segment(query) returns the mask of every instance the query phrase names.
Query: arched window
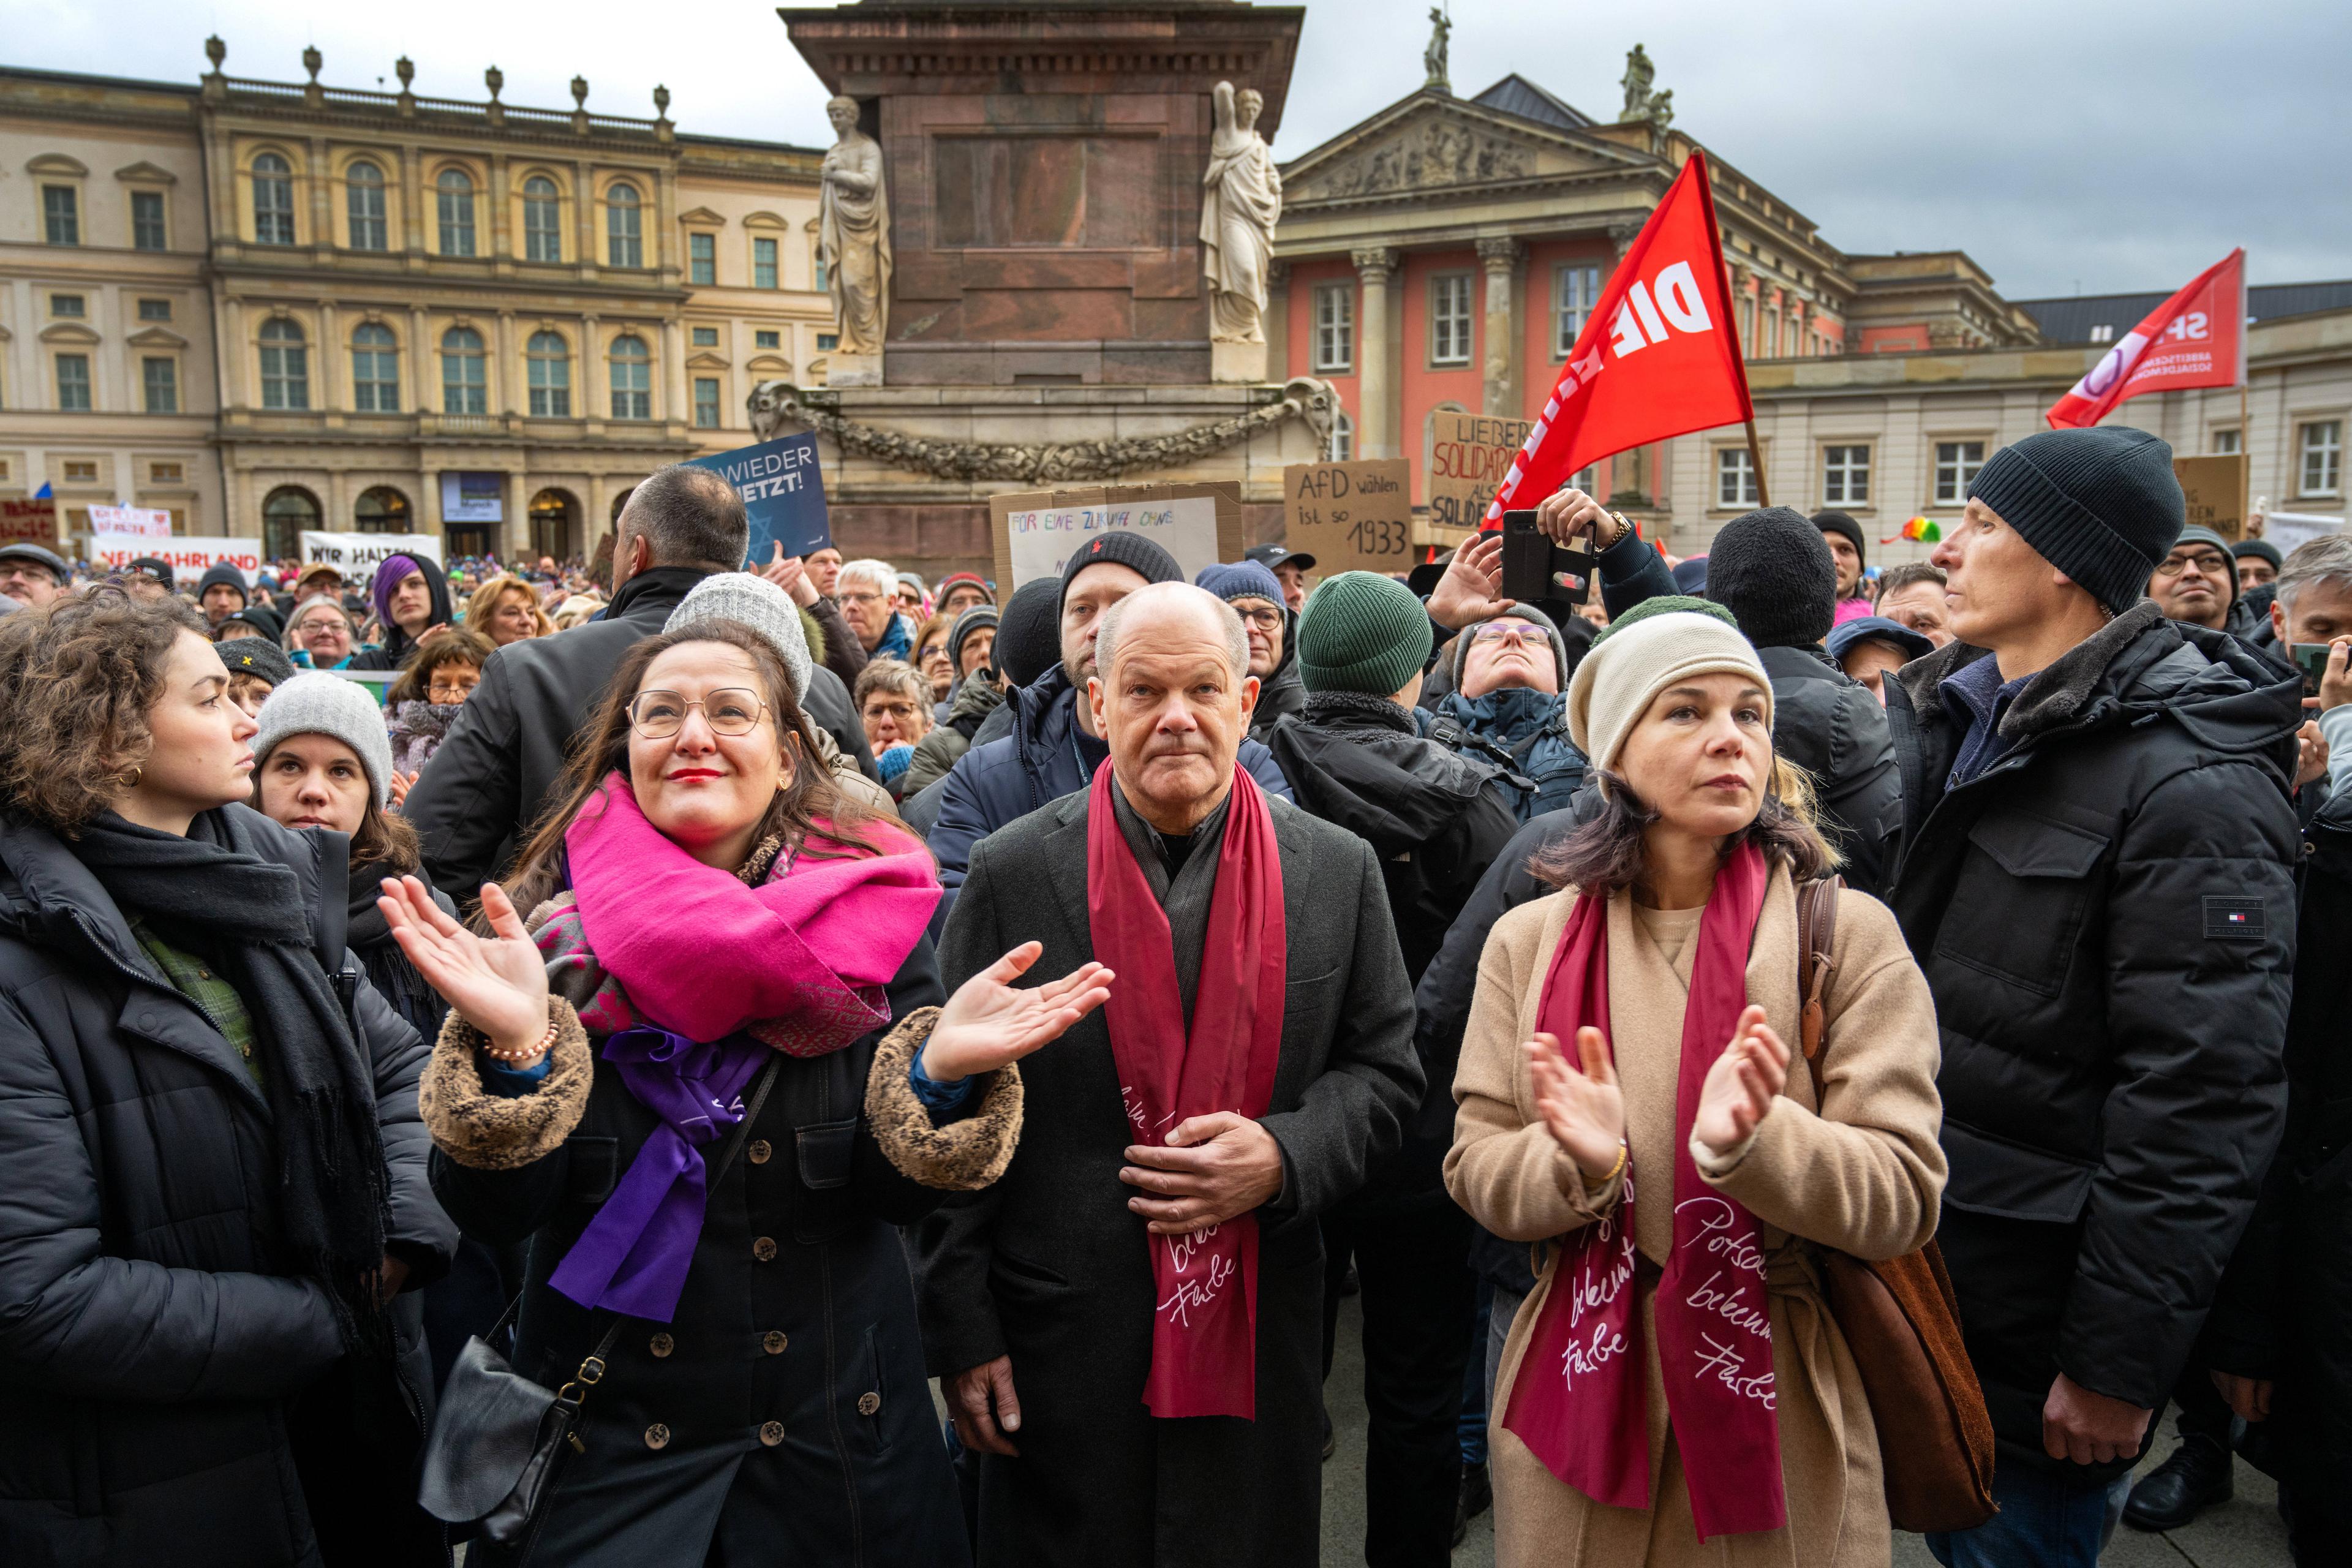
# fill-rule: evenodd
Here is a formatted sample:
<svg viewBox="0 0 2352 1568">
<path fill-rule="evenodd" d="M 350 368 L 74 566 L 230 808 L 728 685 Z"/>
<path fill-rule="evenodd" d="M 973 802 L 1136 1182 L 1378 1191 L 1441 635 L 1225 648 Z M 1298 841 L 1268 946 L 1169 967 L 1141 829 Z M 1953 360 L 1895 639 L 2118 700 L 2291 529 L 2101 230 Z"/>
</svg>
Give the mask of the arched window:
<svg viewBox="0 0 2352 1568">
<path fill-rule="evenodd" d="M 347 217 L 352 249 L 382 252 L 388 248 L 387 208 L 383 174 L 376 164 L 364 161 L 352 163 L 347 173 Z"/>
<path fill-rule="evenodd" d="M 398 413 L 400 409 L 397 345 L 392 330 L 379 323 L 362 323 L 352 336 L 352 367 L 353 409 L 360 412 Z"/>
<path fill-rule="evenodd" d="M 478 415 L 487 413 L 487 371 L 483 338 L 470 328 L 450 328 L 441 338 L 445 414 Z"/>
<path fill-rule="evenodd" d="M 281 487 L 270 492 L 264 502 L 265 552 L 272 558 L 292 558 L 300 555 L 299 535 L 303 530 L 317 531 L 320 525 L 320 504 L 309 491 L 294 487 Z"/>
<path fill-rule="evenodd" d="M 562 258 L 560 193 L 553 181 L 541 174 L 527 179 L 523 187 L 523 221 L 526 260 L 559 263 Z"/>
<path fill-rule="evenodd" d="M 565 340 L 554 331 L 541 331 L 532 335 L 527 344 L 530 413 L 533 417 L 571 417 L 569 350 Z"/>
<path fill-rule="evenodd" d="M 446 257 L 469 258 L 476 255 L 474 184 L 469 175 L 460 169 L 445 170 L 436 180 L 440 254 Z"/>
<path fill-rule="evenodd" d="M 410 504 L 404 493 L 391 487 L 376 487 L 364 491 L 354 504 L 354 521 L 359 531 L 375 533 L 404 533 L 412 531 Z"/>
<path fill-rule="evenodd" d="M 274 410 L 309 410 L 307 351 L 304 333 L 299 324 L 289 319 L 276 318 L 263 323 L 258 335 L 263 408 Z"/>
<path fill-rule="evenodd" d="M 276 153 L 262 153 L 254 160 L 252 184 L 256 241 L 260 244 L 290 246 L 296 243 L 291 170 L 286 159 Z"/>
<path fill-rule="evenodd" d="M 813 287 L 815 291 L 824 292 L 829 289 L 829 270 L 826 258 L 820 243 L 812 236 L 811 243 Z"/>
<path fill-rule="evenodd" d="M 532 552 L 562 562 L 579 553 L 574 542 L 579 508 L 576 500 L 566 490 L 551 489 L 539 492 L 527 508 Z"/>
<path fill-rule="evenodd" d="M 647 420 L 651 418 L 651 371 L 649 352 L 644 341 L 633 335 L 624 335 L 614 340 L 610 353 L 611 415 L 614 419 Z"/>
<path fill-rule="evenodd" d="M 621 182 L 611 186 L 607 194 L 608 264 L 614 267 L 636 268 L 644 266 L 640 195 L 634 185 Z"/>
</svg>

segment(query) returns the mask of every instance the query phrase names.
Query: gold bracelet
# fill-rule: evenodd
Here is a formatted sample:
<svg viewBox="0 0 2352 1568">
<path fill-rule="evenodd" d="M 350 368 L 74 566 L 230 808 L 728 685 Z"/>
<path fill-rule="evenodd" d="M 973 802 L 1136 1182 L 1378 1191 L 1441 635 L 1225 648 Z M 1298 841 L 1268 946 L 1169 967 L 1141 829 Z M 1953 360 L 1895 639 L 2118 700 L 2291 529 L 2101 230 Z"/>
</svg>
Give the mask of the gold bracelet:
<svg viewBox="0 0 2352 1568">
<path fill-rule="evenodd" d="M 1589 1191 L 1597 1191 L 1604 1188 L 1625 1170 L 1629 1160 L 1629 1146 L 1625 1140 L 1621 1139 L 1619 1155 L 1612 1169 L 1596 1182 L 1580 1173 Z"/>
<path fill-rule="evenodd" d="M 551 1047 L 557 1037 L 559 1027 L 551 1007 L 550 1021 L 546 1031 L 535 1047 L 520 1052 L 511 1053 L 500 1050 L 485 1037 L 482 1049 L 494 1059 L 510 1066 L 529 1062 L 546 1054 Z"/>
</svg>

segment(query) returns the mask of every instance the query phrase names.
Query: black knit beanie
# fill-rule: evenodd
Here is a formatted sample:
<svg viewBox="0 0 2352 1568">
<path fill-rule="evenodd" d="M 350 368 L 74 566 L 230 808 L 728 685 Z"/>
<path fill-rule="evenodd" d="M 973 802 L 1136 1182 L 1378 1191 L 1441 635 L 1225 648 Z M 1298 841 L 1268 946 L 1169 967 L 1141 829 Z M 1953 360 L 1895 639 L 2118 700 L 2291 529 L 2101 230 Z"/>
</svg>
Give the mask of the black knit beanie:
<svg viewBox="0 0 2352 1568">
<path fill-rule="evenodd" d="M 1822 533 L 1832 531 L 1840 533 L 1852 542 L 1860 561 L 1866 568 L 1867 559 L 1865 536 L 1861 524 L 1843 510 L 1825 510 L 1812 515 L 1811 524 Z"/>
<path fill-rule="evenodd" d="M 1055 610 L 1058 619 L 1060 596 L 1066 594 L 1068 584 L 1086 567 L 1105 563 L 1123 565 L 1138 573 L 1150 584 L 1183 581 L 1185 575 L 1172 556 L 1162 547 L 1140 534 L 1121 529 L 1098 533 L 1071 555 L 1063 570 Z"/>
<path fill-rule="evenodd" d="M 2185 526 L 2186 500 L 2174 472 L 2169 444 L 2144 431 L 2120 426 L 2055 429 L 2037 433 L 1995 452 L 1969 485 L 1969 498 L 1981 500 L 2050 563 L 2064 573 L 2112 614 L 2126 611 L 2144 596 L 2148 578 L 2171 550 Z"/>
<path fill-rule="evenodd" d="M 971 605 L 958 615 L 950 630 L 948 650 L 951 668 L 961 673 L 962 646 L 971 634 L 979 630 L 996 628 L 1000 622 L 1000 612 L 992 603 Z M 962 574 L 965 580 L 971 580 L 970 574 Z"/>
<path fill-rule="evenodd" d="M 2246 539 L 2231 545 L 2229 551 L 2234 562 L 2251 556 L 2266 561 L 2274 573 L 2284 568 L 2284 558 L 2280 551 L 2266 540 Z"/>
<path fill-rule="evenodd" d="M 1706 597 L 1730 611 L 1742 632 L 1756 647 L 1815 646 L 1822 643 L 1832 625 L 1837 578 L 1835 563 L 1824 536 L 1828 527 L 1820 518 L 1843 515 L 1825 512 L 1812 521 L 1783 506 L 1750 511 L 1725 525 L 1709 543 Z"/>
<path fill-rule="evenodd" d="M 1062 580 L 1038 577 L 1017 589 L 1003 606 L 990 663 L 1015 686 L 1029 686 L 1060 659 L 1058 623 Z"/>
</svg>

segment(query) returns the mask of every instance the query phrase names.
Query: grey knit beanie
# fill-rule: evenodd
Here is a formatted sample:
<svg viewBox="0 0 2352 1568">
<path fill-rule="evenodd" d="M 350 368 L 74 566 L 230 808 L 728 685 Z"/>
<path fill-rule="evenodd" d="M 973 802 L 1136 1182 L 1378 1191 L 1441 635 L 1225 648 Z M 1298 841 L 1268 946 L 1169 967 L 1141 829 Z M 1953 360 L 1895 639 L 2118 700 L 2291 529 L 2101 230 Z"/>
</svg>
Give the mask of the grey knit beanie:
<svg viewBox="0 0 2352 1568">
<path fill-rule="evenodd" d="M 795 703 L 804 702 L 813 662 L 798 608 L 782 588 L 760 576 L 745 573 L 722 573 L 707 577 L 694 585 L 676 607 L 665 626 L 665 634 L 677 633 L 713 620 L 738 622 L 770 644 L 785 665 Z"/>
<path fill-rule="evenodd" d="M 299 673 L 273 689 L 256 718 L 259 729 L 252 742 L 257 776 L 276 745 L 293 735 L 321 733 L 344 743 L 358 756 L 374 789 L 379 810 L 388 806 L 393 760 L 384 714 L 367 687 L 326 670 Z"/>
<path fill-rule="evenodd" d="M 1567 690 L 1570 671 L 1564 639 L 1556 624 L 1546 615 L 1528 604 L 1520 603 L 1503 614 L 1487 619 L 1513 618 L 1526 621 L 1544 633 L 1555 658 L 1559 691 Z M 1458 691 L 1473 633 L 1481 622 L 1464 627 L 1454 638 L 1449 662 L 1454 686 Z"/>
</svg>

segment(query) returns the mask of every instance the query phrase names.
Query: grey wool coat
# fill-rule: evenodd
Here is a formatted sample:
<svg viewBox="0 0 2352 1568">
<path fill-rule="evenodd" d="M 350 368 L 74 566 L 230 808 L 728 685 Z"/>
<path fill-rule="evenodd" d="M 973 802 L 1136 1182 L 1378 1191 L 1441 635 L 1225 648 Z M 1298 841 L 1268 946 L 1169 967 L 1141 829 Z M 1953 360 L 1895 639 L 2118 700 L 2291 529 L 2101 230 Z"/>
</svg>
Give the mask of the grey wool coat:
<svg viewBox="0 0 2352 1568">
<path fill-rule="evenodd" d="M 1009 1353 L 1021 1414 L 1017 1458 L 981 1457 L 979 1561 L 983 1568 L 1173 1568 L 1192 1564 L 1314 1565 L 1318 1552 L 1322 1251 L 1317 1217 L 1397 1147 L 1423 1088 L 1412 1041 L 1413 1007 L 1373 851 L 1361 839 L 1270 797 L 1284 887 L 1287 972 L 1279 1062 L 1265 1127 L 1282 1148 L 1284 1191 L 1260 1210 L 1255 1418 L 1153 1419 L 1142 1403 L 1156 1301 L 1144 1220 L 1126 1206 L 1138 1191 L 1118 1180 L 1129 1133 L 1108 1030 L 1099 1010 L 1022 1064 L 1026 1102 L 1024 1136 L 1003 1176 L 989 1190 L 953 1198 L 917 1227 L 917 1286 L 929 1371 L 944 1377 Z M 1032 982 L 1061 976 L 1094 958 L 1086 900 L 1088 792 L 1079 791 L 1019 819 L 975 846 L 965 887 L 947 926 L 941 969 L 950 991 L 1024 940 L 1044 942 Z"/>
</svg>

